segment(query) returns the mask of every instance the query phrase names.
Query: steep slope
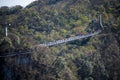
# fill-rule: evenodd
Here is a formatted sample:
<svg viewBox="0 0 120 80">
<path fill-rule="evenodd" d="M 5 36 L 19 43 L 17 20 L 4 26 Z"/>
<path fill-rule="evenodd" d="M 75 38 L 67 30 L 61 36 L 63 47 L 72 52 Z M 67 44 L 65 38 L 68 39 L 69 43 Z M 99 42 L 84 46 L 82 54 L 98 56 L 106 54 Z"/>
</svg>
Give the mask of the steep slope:
<svg viewBox="0 0 120 80">
<path fill-rule="evenodd" d="M 25 8 L 18 6 L 12 7 L 10 8 L 5 6 L 0 8 L 0 56 L 4 55 L 11 55 L 14 51 L 14 53 L 18 54 L 17 56 L 7 57 L 0 57 L 0 78 L 3 80 L 119 80 L 120 72 L 120 25 L 119 4 L 119 0 L 63 0 L 37 0 L 30 4 Z M 72 37 L 79 35 L 90 33 L 100 29 L 98 25 L 98 14 L 102 14 L 102 19 L 104 27 L 99 35 L 96 36 L 74 41 L 69 43 L 63 44 L 58 45 L 50 47 L 34 47 L 34 45 L 46 42 Z M 5 26 L 8 26 L 8 35 L 6 38 L 4 30 Z M 24 55 L 18 55 L 22 52 Z M 26 52 L 32 53 L 27 55 Z M 29 50 L 33 47 L 32 51 Z M 11 24 L 11 26 L 7 25 Z"/>
</svg>

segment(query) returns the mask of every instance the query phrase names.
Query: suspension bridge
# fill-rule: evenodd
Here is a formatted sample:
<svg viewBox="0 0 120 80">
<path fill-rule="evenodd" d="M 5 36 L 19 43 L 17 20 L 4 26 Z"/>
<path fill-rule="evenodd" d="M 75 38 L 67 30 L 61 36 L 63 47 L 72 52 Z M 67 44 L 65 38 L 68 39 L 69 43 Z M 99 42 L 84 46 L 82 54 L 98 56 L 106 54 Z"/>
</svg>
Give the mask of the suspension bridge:
<svg viewBox="0 0 120 80">
<path fill-rule="evenodd" d="M 89 37 L 99 34 L 101 31 L 102 30 L 98 30 L 98 31 L 91 33 L 77 36 L 73 37 L 67 38 L 64 39 L 51 42 L 49 42 L 37 45 L 35 46 L 46 46 L 47 47 L 56 45 L 60 44 L 65 43 L 76 40 Z M 102 29 L 103 29 L 102 21 L 101 16 L 100 14 L 99 19 L 99 23 Z"/>
<path fill-rule="evenodd" d="M 97 31 L 93 33 L 82 35 L 77 36 L 63 39 L 61 40 L 59 40 L 52 42 L 45 43 L 37 45 L 38 46 L 47 46 L 45 47 L 53 46 L 59 44 L 65 43 L 76 40 L 89 37 L 92 36 L 99 34 L 101 31 L 100 29 L 99 31 Z"/>
<path fill-rule="evenodd" d="M 32 46 L 34 47 L 38 47 L 41 46 L 48 47 L 60 44 L 65 43 L 76 40 L 86 38 L 97 35 L 100 33 L 101 33 L 102 30 L 100 30 L 103 29 L 102 21 L 101 16 L 100 14 L 99 19 L 99 25 L 101 26 L 101 29 L 97 31 L 96 31 L 92 33 L 81 35 L 73 37 L 63 39 L 54 41 L 53 42 L 49 42 L 36 45 Z M 32 52 L 30 51 L 26 52 L 22 53 L 24 52 L 22 52 L 18 54 L 13 54 L 15 53 L 3 56 L 0 56 L 1 57 L 10 57 L 18 55 L 26 54 L 30 54 Z"/>
</svg>

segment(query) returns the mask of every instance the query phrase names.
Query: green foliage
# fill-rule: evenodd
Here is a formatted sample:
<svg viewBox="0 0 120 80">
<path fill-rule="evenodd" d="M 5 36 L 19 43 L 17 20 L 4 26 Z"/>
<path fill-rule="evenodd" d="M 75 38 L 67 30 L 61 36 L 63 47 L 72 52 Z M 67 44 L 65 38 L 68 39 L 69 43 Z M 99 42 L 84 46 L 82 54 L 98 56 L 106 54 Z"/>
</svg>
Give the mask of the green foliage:
<svg viewBox="0 0 120 80">
<path fill-rule="evenodd" d="M 62 0 L 40 0 L 36 1 L 24 8 L 20 6 L 15 6 L 10 8 L 6 6 L 0 8 L 0 56 L 13 52 L 15 52 L 18 54 L 22 52 L 25 52 L 32 49 L 31 54 L 20 55 L 8 58 L 0 58 L 0 65 L 1 63 L 0 70 L 0 77 L 4 77 L 1 74 L 7 70 L 11 73 L 11 78 L 7 76 L 8 80 L 119 80 L 120 70 L 119 66 L 120 62 L 120 26 L 119 21 L 120 23 L 119 8 L 119 0 L 66 0 L 68 1 Z M 94 32 L 101 29 L 97 20 L 98 14 L 102 14 L 102 19 L 104 27 L 99 35 L 85 39 L 75 41 L 64 44 L 49 47 L 35 46 L 38 44 L 44 43 L 57 40 L 75 36 L 89 33 Z M 8 26 L 8 31 L 8 37 L 5 37 L 4 30 L 5 25 Z M 10 22 L 11 26 L 8 25 Z"/>
<path fill-rule="evenodd" d="M 4 37 L 0 42 L 0 52 L 8 52 L 13 48 L 12 42 L 10 38 L 6 37 Z M 3 53 L 1 53 L 1 54 L 2 54 Z"/>
</svg>

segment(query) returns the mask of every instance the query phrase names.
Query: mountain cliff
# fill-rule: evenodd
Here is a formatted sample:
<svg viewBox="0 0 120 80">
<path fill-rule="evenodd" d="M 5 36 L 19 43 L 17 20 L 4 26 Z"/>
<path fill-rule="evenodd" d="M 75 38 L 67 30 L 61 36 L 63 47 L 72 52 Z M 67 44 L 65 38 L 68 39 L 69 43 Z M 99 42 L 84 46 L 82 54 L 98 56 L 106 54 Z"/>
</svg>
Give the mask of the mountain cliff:
<svg viewBox="0 0 120 80">
<path fill-rule="evenodd" d="M 0 65 L 1 63 L 0 70 L 0 76 L 2 80 L 119 80 L 120 72 L 120 22 L 120 14 L 119 16 L 120 10 L 120 1 L 118 0 L 61 0 L 36 0 L 24 8 L 18 5 L 13 7 L 4 6 L 0 8 Z M 102 32 L 95 36 L 62 44 L 57 45 L 49 47 L 45 47 L 41 46 L 37 47 L 35 45 L 48 42 L 66 38 L 73 37 L 79 35 L 88 34 L 99 30 L 102 30 Z M 101 13 L 102 17 L 103 29 L 101 29 L 99 25 L 98 17 Z M 8 36 L 5 36 L 5 27 L 8 27 Z M 8 55 L 13 55 L 14 52 L 17 55 L 13 56 L 5 57 Z M 26 53 L 29 52 L 30 54 Z"/>
</svg>

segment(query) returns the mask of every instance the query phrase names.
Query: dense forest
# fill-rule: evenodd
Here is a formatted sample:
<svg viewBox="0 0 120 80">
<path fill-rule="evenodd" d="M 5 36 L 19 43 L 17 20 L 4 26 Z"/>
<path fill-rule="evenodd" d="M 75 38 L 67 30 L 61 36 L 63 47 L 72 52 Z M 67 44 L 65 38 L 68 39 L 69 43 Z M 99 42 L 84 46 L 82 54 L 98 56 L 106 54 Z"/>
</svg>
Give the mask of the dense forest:
<svg viewBox="0 0 120 80">
<path fill-rule="evenodd" d="M 25 7 L 19 5 L 12 7 L 8 7 L 6 6 L 0 7 L 0 80 L 120 80 L 120 0 L 36 0 L 30 4 Z M 61 44 L 48 47 L 40 46 L 34 46 L 43 43 L 62 39 L 72 37 L 79 35 L 88 34 L 96 31 L 100 29 L 98 23 L 98 17 L 101 13 L 102 17 L 102 21 L 104 26 L 101 33 L 97 35 L 91 37 L 73 41 L 71 42 Z M 8 27 L 8 36 L 5 35 L 5 27 Z"/>
</svg>

